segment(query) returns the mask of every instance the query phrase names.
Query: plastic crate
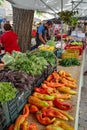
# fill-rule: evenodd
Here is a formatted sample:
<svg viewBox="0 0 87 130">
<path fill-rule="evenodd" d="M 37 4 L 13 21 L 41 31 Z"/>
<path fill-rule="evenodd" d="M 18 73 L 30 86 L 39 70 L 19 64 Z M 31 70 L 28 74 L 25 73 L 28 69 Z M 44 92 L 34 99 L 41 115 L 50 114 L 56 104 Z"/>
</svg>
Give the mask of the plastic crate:
<svg viewBox="0 0 87 130">
<path fill-rule="evenodd" d="M 46 69 L 45 67 L 44 74 L 45 79 L 46 79 L 48 75 L 47 71 L 47 67 Z"/>
<path fill-rule="evenodd" d="M 16 93 L 16 97 L 8 102 L 8 109 L 11 123 L 13 123 L 14 122 L 18 115 L 17 100 L 17 95 Z M 17 93 L 18 93 L 18 92 L 17 91 Z M 14 116 L 15 115 L 17 116 Z"/>
<path fill-rule="evenodd" d="M 0 130 L 3 130 L 6 126 L 6 118 L 1 104 L 0 107 Z"/>
<path fill-rule="evenodd" d="M 57 71 L 57 65 L 55 66 L 53 66 L 53 71 Z"/>
<path fill-rule="evenodd" d="M 54 67 L 51 65 L 50 64 L 47 68 L 47 75 L 49 75 L 54 71 Z"/>
<path fill-rule="evenodd" d="M 81 55 L 83 52 L 83 46 L 81 45 L 72 45 L 70 44 L 65 46 L 65 50 L 69 49 L 75 51 L 73 50 L 78 50 L 79 51 L 79 55 Z"/>
<path fill-rule="evenodd" d="M 36 86 L 40 86 L 41 84 L 44 80 L 45 79 L 43 75 L 40 79 L 38 79 L 37 83 L 36 81 Z"/>
<path fill-rule="evenodd" d="M 77 58 L 78 60 L 79 55 L 79 51 L 77 50 L 68 50 L 63 53 L 62 54 L 62 59 L 67 58 Z"/>
<path fill-rule="evenodd" d="M 6 119 L 5 119 L 1 121 L 0 122 L 0 130 L 6 130 Z"/>
<path fill-rule="evenodd" d="M 28 97 L 31 95 L 31 90 L 26 91 L 24 93 L 24 97 L 27 102 Z"/>
<path fill-rule="evenodd" d="M 5 103 L 2 105 L 4 116 L 5 114 L 6 122 L 7 127 L 9 125 L 11 121 L 9 113 L 8 104 L 9 103 Z"/>
<path fill-rule="evenodd" d="M 39 75 L 35 76 L 35 80 L 34 87 L 40 86 L 40 85 L 43 81 L 45 79 L 45 75 L 44 70 L 41 75 Z"/>
<path fill-rule="evenodd" d="M 18 116 L 19 115 L 17 111 L 12 112 L 14 113 L 10 113 L 11 124 L 12 123 L 13 123 Z"/>
<path fill-rule="evenodd" d="M 0 107 L 0 118 L 3 114 L 3 109 L 1 104 Z"/>
<path fill-rule="evenodd" d="M 29 97 L 31 93 L 31 90 L 26 91 L 22 92 L 18 91 L 16 95 L 16 98 L 13 99 L 6 103 L 2 105 L 1 105 L 0 109 L 1 107 L 3 109 L 3 113 L 5 116 L 4 117 L 6 118 L 6 122 L 5 126 L 7 127 L 12 123 L 13 123 L 20 113 L 24 106 L 27 102 L 28 95 Z M 0 129 L 0 130 L 4 130 L 2 129 Z M 0 127 L 2 127 L 1 125 Z"/>
<path fill-rule="evenodd" d="M 24 92 L 19 92 L 19 94 L 17 96 L 17 105 L 18 113 L 20 113 L 24 106 L 26 102 L 26 101 L 24 97 Z"/>
</svg>

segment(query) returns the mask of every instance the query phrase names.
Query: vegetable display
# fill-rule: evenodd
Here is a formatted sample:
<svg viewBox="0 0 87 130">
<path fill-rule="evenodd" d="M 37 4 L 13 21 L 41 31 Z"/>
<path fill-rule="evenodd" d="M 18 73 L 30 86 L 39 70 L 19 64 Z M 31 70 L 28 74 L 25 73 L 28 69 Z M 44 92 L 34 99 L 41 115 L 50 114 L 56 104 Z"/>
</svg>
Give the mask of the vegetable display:
<svg viewBox="0 0 87 130">
<path fill-rule="evenodd" d="M 78 59 L 74 58 L 66 58 L 64 59 L 60 61 L 59 60 L 59 65 L 65 66 L 66 67 L 71 66 L 75 66 L 75 65 L 79 66 L 80 65 L 80 61 L 79 63 Z"/>
<path fill-rule="evenodd" d="M 2 60 L 7 67 L 12 70 L 20 70 L 28 74 L 33 76 L 36 75 L 41 75 L 42 71 L 50 64 L 53 66 L 57 65 L 56 64 L 56 57 L 54 53 L 50 51 L 46 51 L 37 50 L 33 51 L 29 52 L 29 51 L 25 53 L 18 52 L 17 54 L 17 52 L 13 52 L 12 55 L 11 55 L 7 53 L 3 56 Z"/>
<path fill-rule="evenodd" d="M 76 94 L 74 90 L 71 90 L 77 88 L 76 82 L 73 78 L 72 75 L 65 71 L 62 70 L 58 72 L 56 71 L 55 71 L 47 77 L 47 79 L 41 84 L 39 88 L 38 87 L 34 88 L 35 92 L 30 96 L 28 98 L 28 103 L 24 106 L 22 114 L 16 119 L 16 122 L 9 127 L 9 130 L 12 128 L 12 130 L 38 130 L 38 129 L 35 123 L 31 124 L 29 119 L 29 123 L 28 121 L 28 115 L 29 117 L 31 112 L 35 117 L 39 123 L 45 126 L 45 130 L 74 130 L 74 128 L 66 122 L 70 121 L 69 120 L 73 121 L 75 119 L 67 112 L 73 108 L 73 107 L 68 101 L 67 99 L 70 99 L 73 92 Z M 74 84 L 74 87 L 71 87 L 70 85 L 71 83 Z M 67 94 L 69 90 L 69 88 L 72 93 Z M 67 101 L 67 102 L 65 101 L 66 99 Z M 68 83 L 68 87 L 67 85 Z"/>
<path fill-rule="evenodd" d="M 24 107 L 21 115 L 19 115 L 14 124 L 12 124 L 9 128 L 9 130 L 38 130 L 36 124 L 28 122 L 28 118 L 30 115 L 30 113 L 34 114 L 37 121 L 41 124 L 46 126 L 45 130 L 74 130 L 74 128 L 66 122 L 74 120 L 74 119 L 70 113 L 70 110 L 74 107 L 73 105 L 69 103 L 67 99 L 71 99 L 73 95 L 77 93 L 74 89 L 76 89 L 77 85 L 75 79 L 73 79 L 72 75 L 65 71 L 61 70 L 60 72 L 55 71 L 48 76 L 39 87 L 37 85 L 34 89 L 34 93 L 29 97 L 28 98 L 28 102 Z M 13 87 L 11 85 L 11 83 L 18 89 L 25 90 L 31 90 L 33 84 L 35 80 L 35 76 L 41 75 L 44 69 L 48 67 L 49 65 L 54 66 L 56 65 L 56 57 L 54 53 L 50 51 L 43 50 L 35 50 L 33 51 L 28 51 L 25 53 L 18 52 L 13 52 L 12 55 L 6 53 L 2 60 L 6 66 L 6 68 L 5 69 L 0 71 L 0 103 L 4 103 L 10 100 L 16 96 L 16 92 L 17 90 Z M 76 65 L 80 65 L 79 61 L 76 60 L 78 59 L 63 59 L 66 60 L 62 63 L 62 61 L 60 62 L 65 66 Z M 12 82 L 10 83 L 9 83 L 7 82 Z M 5 95 L 3 94 L 6 93 Z"/>
</svg>

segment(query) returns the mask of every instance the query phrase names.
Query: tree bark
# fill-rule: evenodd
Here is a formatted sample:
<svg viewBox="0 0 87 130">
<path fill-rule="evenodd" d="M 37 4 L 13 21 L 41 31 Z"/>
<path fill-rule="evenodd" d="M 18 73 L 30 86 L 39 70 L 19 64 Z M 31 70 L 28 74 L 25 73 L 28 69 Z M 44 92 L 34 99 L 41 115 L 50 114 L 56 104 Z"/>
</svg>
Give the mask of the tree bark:
<svg viewBox="0 0 87 130">
<path fill-rule="evenodd" d="M 30 50 L 31 44 L 31 38 L 32 24 L 34 15 L 34 11 L 32 10 L 27 10 L 14 7 L 13 8 L 13 22 L 14 30 L 18 35 L 18 42 L 22 52 L 27 52 L 25 51 Z"/>
</svg>

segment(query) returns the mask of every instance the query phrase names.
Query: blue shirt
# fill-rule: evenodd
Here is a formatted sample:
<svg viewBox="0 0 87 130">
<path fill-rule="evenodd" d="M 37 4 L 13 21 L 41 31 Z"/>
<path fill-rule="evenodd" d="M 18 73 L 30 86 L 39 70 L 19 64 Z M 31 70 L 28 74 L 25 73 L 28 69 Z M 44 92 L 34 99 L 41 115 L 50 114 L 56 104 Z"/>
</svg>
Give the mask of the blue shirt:
<svg viewBox="0 0 87 130">
<path fill-rule="evenodd" d="M 40 45 L 42 41 L 40 41 L 39 37 L 39 33 L 40 35 L 41 33 L 44 40 L 45 32 L 47 29 L 42 23 L 37 29 L 36 44 Z"/>
<path fill-rule="evenodd" d="M 45 28 L 43 24 L 39 26 L 37 32 L 39 34 L 43 34 L 45 30 Z"/>
</svg>

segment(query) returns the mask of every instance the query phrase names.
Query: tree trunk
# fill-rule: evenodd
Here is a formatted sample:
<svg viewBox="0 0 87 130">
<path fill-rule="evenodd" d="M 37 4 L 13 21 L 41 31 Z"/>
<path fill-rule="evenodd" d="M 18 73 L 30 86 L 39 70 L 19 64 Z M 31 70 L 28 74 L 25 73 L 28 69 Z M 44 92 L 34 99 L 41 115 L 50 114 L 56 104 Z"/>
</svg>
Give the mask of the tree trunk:
<svg viewBox="0 0 87 130">
<path fill-rule="evenodd" d="M 26 50 L 30 50 L 31 44 L 31 38 L 32 24 L 34 15 L 34 11 L 32 10 L 27 10 L 14 7 L 13 8 L 13 22 L 14 30 L 18 35 L 18 42 L 22 52 L 26 52 Z"/>
</svg>

